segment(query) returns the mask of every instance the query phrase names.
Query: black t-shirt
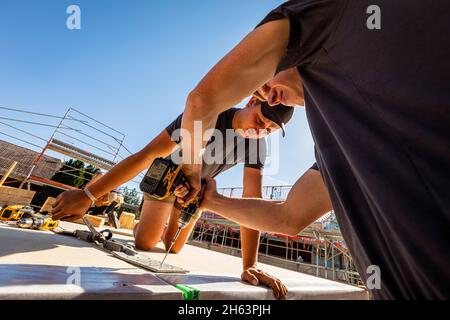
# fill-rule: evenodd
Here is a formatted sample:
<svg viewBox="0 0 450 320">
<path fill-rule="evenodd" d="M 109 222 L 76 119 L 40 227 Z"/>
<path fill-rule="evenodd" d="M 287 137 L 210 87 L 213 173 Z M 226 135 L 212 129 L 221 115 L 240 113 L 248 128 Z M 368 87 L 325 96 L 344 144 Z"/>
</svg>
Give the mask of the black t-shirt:
<svg viewBox="0 0 450 320">
<path fill-rule="evenodd" d="M 450 298 L 450 249 L 450 128 L 450 1 L 386 0 L 375 1 L 381 11 L 381 29 L 368 29 L 366 21 L 374 12 L 366 13 L 373 1 L 292 0 L 282 5 L 269 14 L 262 23 L 288 16 L 290 23 L 290 37 L 286 56 L 279 65 L 278 70 L 296 66 L 302 77 L 305 94 L 306 113 L 316 147 L 316 159 L 332 200 L 333 207 L 346 242 L 363 280 L 370 279 L 369 290 L 375 283 L 371 265 L 379 266 L 381 273 L 381 289 L 370 290 L 373 297 L 383 299 L 400 298 Z"/>
<path fill-rule="evenodd" d="M 318 167 L 317 162 L 316 162 L 308 169 L 313 170 L 320 171 Z"/>
<path fill-rule="evenodd" d="M 215 128 L 220 136 L 213 135 L 206 144 L 205 151 L 203 155 L 202 176 L 207 176 L 214 177 L 240 163 L 247 167 L 258 169 L 263 169 L 266 156 L 266 142 L 265 138 L 255 139 L 246 139 L 233 132 L 232 127 L 232 123 L 235 113 L 240 109 L 236 108 L 232 108 L 218 115 Z M 182 117 L 182 113 L 165 129 L 176 143 L 180 143 L 179 134 L 176 130 L 181 128 Z M 181 159 L 181 150 L 173 152 L 170 156 L 175 163 L 179 163 Z"/>
</svg>

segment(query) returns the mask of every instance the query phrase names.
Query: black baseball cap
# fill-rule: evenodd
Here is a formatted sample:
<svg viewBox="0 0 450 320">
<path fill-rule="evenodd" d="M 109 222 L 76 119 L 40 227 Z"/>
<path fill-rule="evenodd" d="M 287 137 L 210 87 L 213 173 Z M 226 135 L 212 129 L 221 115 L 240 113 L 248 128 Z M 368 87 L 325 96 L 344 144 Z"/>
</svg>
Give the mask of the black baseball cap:
<svg viewBox="0 0 450 320">
<path fill-rule="evenodd" d="M 289 122 L 292 117 L 294 113 L 294 107 L 287 106 L 280 104 L 273 106 L 269 106 L 268 102 L 262 101 L 261 104 L 261 111 L 264 117 L 274 122 L 281 127 L 283 137 L 285 137 L 285 124 Z"/>
</svg>

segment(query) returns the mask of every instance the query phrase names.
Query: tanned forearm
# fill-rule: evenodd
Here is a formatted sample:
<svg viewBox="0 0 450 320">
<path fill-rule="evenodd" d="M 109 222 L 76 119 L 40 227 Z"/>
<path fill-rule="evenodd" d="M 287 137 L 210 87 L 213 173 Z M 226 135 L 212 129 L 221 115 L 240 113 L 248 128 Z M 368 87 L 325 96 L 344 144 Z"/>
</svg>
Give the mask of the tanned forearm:
<svg viewBox="0 0 450 320">
<path fill-rule="evenodd" d="M 243 270 L 256 265 L 257 261 L 258 252 L 259 246 L 260 231 L 247 228 L 243 226 L 240 226 L 240 232 L 242 252 L 242 256 Z"/>
<path fill-rule="evenodd" d="M 127 182 L 136 176 L 151 164 L 152 158 L 139 153 L 137 153 L 123 160 L 106 173 L 103 177 L 93 184 L 88 186 L 89 191 L 97 198 L 102 196 L 121 185 Z"/>
<path fill-rule="evenodd" d="M 170 138 L 169 134 L 165 131 L 164 131 L 143 149 L 135 154 L 133 154 L 116 165 L 98 180 L 88 187 L 89 191 L 97 198 L 98 198 L 104 195 L 135 177 L 141 172 L 150 166 L 153 161 L 156 157 L 165 156 L 169 154 L 170 152 L 176 145 Z"/>
<path fill-rule="evenodd" d="M 183 151 L 182 158 L 183 156 L 183 163 L 187 164 L 202 165 L 202 160 L 201 149 L 204 148 L 210 137 L 205 135 L 205 131 L 208 129 L 214 128 L 217 120 L 218 112 L 211 112 L 214 110 L 203 107 L 204 103 L 197 97 L 195 93 L 191 93 L 188 99 L 185 110 L 183 114 L 182 124 L 180 133 L 181 137 L 181 147 Z"/>
<path fill-rule="evenodd" d="M 164 157 L 170 154 L 177 145 L 172 141 L 168 132 L 164 130 L 143 149 L 137 153 L 122 161 L 103 176 L 97 180 L 92 182 L 86 187 L 93 195 L 97 199 L 131 179 L 137 175 L 151 164 L 155 157 Z M 51 212 L 54 220 L 59 220 L 67 217 L 78 218 L 85 214 L 92 202 L 85 192 L 78 190 L 69 190 L 59 195 L 52 207 Z"/>
<path fill-rule="evenodd" d="M 261 199 L 245 198 L 231 198 L 218 194 L 208 202 L 207 209 L 220 215 L 228 219 L 236 222 L 245 227 L 250 229 L 263 230 L 270 232 L 274 232 L 285 233 L 285 225 L 281 221 L 281 210 L 283 209 L 284 201 L 270 201 Z M 278 215 L 278 219 L 273 219 L 274 214 Z"/>
<path fill-rule="evenodd" d="M 219 114 L 235 105 L 250 95 L 259 87 L 273 76 L 280 61 L 285 54 L 289 36 L 289 21 L 285 19 L 270 22 L 263 25 L 253 31 L 239 43 L 236 47 L 214 66 L 189 95 L 187 100 L 183 118 L 181 135 L 182 139 L 181 143 L 183 151 L 183 170 L 191 185 L 192 190 L 187 197 L 186 201 L 191 201 L 196 193 L 200 190 L 201 150 L 208 138 L 205 134 L 206 130 L 212 129 Z M 194 135 L 194 121 L 201 121 L 201 128 Z"/>
<path fill-rule="evenodd" d="M 188 96 L 182 124 L 182 128 L 191 134 L 191 140 L 187 137 L 182 140 L 183 151 L 188 150 L 190 146 L 194 147 L 194 141 L 192 135 L 194 128 L 193 121 L 202 120 L 202 134 L 208 129 L 213 128 L 218 114 L 237 104 L 272 77 L 280 60 L 285 54 L 289 36 L 289 21 L 285 19 L 270 22 L 254 30 L 247 36 L 229 53 L 215 65 Z M 183 157 L 183 160 L 192 159 L 201 159 L 193 151 Z"/>
<path fill-rule="evenodd" d="M 240 228 L 240 234 L 242 253 L 242 257 L 243 269 L 245 270 L 251 267 L 256 266 L 257 262 L 258 253 L 260 236 L 260 231 L 252 229 L 246 227 L 241 225 Z M 262 198 L 262 174 L 261 170 L 246 167 L 244 170 L 244 179 L 243 183 L 244 187 L 242 196 L 245 198 Z"/>
<path fill-rule="evenodd" d="M 208 190 L 202 204 L 205 209 L 212 211 L 228 219 L 236 222 L 248 228 L 291 235 L 295 235 L 319 218 L 324 214 L 332 209 L 330 198 L 319 171 L 313 170 L 308 170 L 294 185 L 290 191 L 286 201 L 273 201 L 258 199 L 239 199 L 229 198 Z"/>
</svg>

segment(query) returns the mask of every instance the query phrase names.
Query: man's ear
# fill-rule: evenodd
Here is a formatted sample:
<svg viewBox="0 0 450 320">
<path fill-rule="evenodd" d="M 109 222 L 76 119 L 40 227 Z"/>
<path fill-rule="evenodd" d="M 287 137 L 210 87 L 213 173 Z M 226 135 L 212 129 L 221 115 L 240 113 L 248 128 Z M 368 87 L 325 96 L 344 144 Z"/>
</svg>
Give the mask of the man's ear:
<svg viewBox="0 0 450 320">
<path fill-rule="evenodd" d="M 247 103 L 245 107 L 247 108 L 248 107 L 252 107 L 254 104 L 259 103 L 259 99 L 258 99 L 255 97 L 253 95 Z"/>
</svg>

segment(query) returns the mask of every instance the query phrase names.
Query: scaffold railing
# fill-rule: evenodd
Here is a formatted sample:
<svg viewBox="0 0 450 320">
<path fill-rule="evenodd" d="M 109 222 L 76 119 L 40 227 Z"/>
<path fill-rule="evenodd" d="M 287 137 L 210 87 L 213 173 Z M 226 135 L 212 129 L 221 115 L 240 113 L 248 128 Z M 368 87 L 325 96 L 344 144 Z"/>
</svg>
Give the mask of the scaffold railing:
<svg viewBox="0 0 450 320">
<path fill-rule="evenodd" d="M 315 230 L 310 226 L 301 232 L 295 237 L 276 235 L 264 232 L 261 233 L 260 239 L 258 260 L 261 262 L 329 279 L 343 282 L 357 286 L 364 286 L 347 248 L 342 245 L 342 237 L 338 236 L 335 232 L 331 233 L 323 230 Z M 218 251 L 232 255 L 241 256 L 241 242 L 238 224 L 222 219 L 199 219 L 189 239 L 190 244 L 204 247 L 208 249 Z"/>
</svg>

